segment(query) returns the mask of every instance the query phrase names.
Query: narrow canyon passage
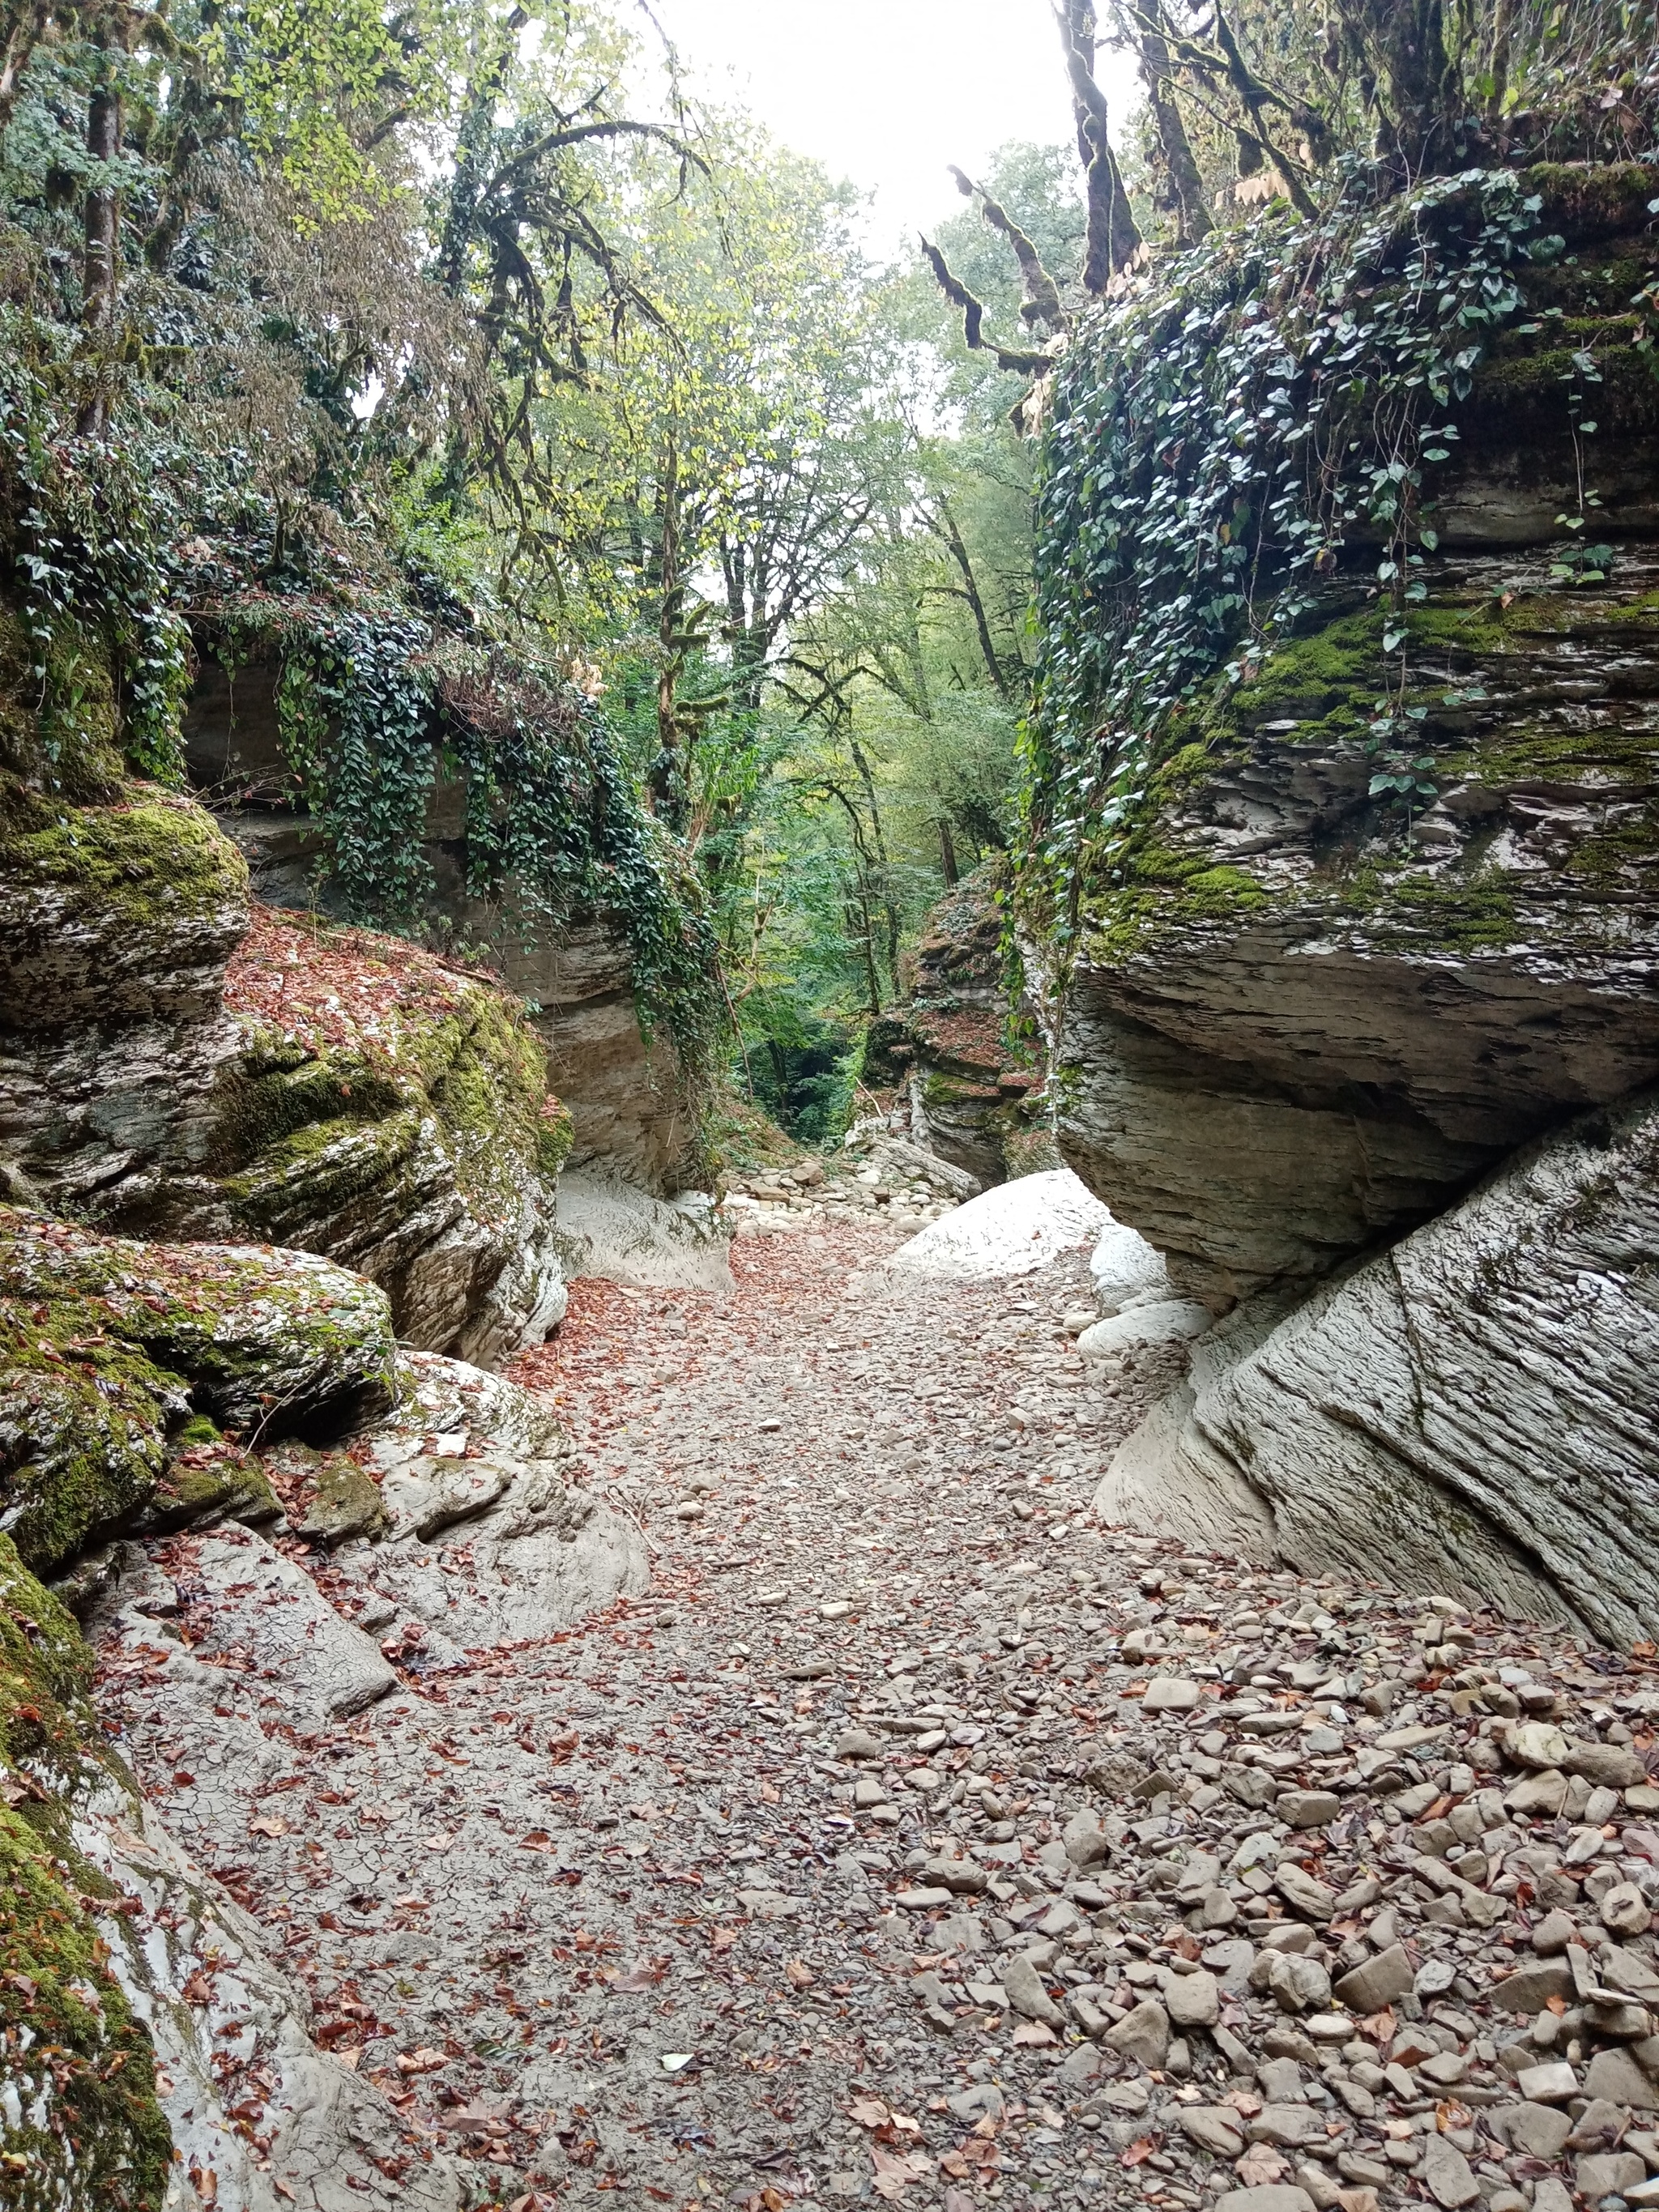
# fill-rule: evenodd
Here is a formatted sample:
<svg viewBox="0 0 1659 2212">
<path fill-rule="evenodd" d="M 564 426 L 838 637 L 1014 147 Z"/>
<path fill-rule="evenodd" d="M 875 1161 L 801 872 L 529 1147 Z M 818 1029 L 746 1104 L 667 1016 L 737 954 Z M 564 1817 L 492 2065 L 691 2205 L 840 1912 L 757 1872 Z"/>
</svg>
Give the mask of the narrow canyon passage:
<svg viewBox="0 0 1659 2212">
<path fill-rule="evenodd" d="M 1097 1526 L 1089 1502 L 1103 1457 L 1169 1373 L 1085 1369 L 1060 1321 L 1089 1298 L 1085 1251 L 1012 1283 L 918 1282 L 883 1271 L 892 1231 L 851 1224 L 738 1242 L 732 1293 L 635 1292 L 584 1281 L 556 1343 L 520 1359 L 517 1379 L 550 1391 L 583 1449 L 589 1489 L 638 1521 L 649 1547 L 650 1586 L 555 1638 L 459 1650 L 430 1622 L 392 1695 L 324 1731 L 270 1728 L 258 1759 L 239 1758 L 210 1712 L 167 1695 L 167 1660 L 107 1648 L 104 1707 L 167 1823 L 249 1909 L 313 1997 L 319 2039 L 387 2087 L 408 2132 L 379 2171 L 399 2187 L 444 2154 L 459 2160 L 471 2204 L 626 2202 L 777 2207 L 799 2200 L 1198 2204 L 1216 2191 L 1296 2179 L 1319 2203 L 1367 2212 L 1367 2190 L 1420 2179 L 1439 2203 L 1521 2212 L 1512 2167 L 1553 2172 L 1567 2113 L 1510 2077 L 1547 2063 L 1490 1986 L 1524 1964 L 1534 2014 L 1565 1985 L 1559 1956 L 1534 1961 L 1529 1925 L 1550 1902 L 1589 1915 L 1621 1884 L 1635 1935 L 1654 1832 L 1613 1818 L 1644 1812 L 1638 1746 L 1650 1742 L 1651 1679 L 1532 1632 L 1212 1559 Z M 1506 1810 L 1493 1717 L 1564 1713 L 1579 1690 L 1588 1753 L 1561 1803 Z M 150 1547 L 191 1624 L 189 1536 Z M 362 1601 L 350 1546 L 318 1578 L 347 1611 Z M 470 1559 L 453 1540 L 443 1557 L 459 1594 Z M 1617 2050 L 1624 2102 L 1647 2077 Z M 1532 2136 L 1490 2118 L 1526 2104 Z M 352 2201 L 318 2176 L 317 2206 Z"/>
</svg>

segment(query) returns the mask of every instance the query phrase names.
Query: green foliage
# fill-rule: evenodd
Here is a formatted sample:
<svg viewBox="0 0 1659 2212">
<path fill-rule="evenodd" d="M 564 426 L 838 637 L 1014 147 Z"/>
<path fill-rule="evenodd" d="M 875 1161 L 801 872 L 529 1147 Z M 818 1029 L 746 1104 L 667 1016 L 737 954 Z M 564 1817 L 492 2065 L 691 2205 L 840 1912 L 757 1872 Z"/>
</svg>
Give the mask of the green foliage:
<svg viewBox="0 0 1659 2212">
<path fill-rule="evenodd" d="M 1560 239 L 1540 234 L 1540 196 L 1513 173 L 1485 171 L 1436 180 L 1382 207 L 1342 204 L 1316 224 L 1263 220 L 1247 231 L 1221 234 L 1091 318 L 1060 375 L 1040 493 L 1037 586 L 1042 653 L 1038 705 L 1024 744 L 1029 800 L 1021 834 L 1021 896 L 1052 923 L 1062 947 L 1077 921 L 1079 877 L 1103 867 L 1192 705 L 1214 684 L 1247 684 L 1262 654 L 1307 614 L 1358 527 L 1380 544 L 1373 588 L 1397 617 L 1383 626 L 1384 680 L 1364 736 L 1382 787 L 1415 797 L 1425 781 L 1413 739 L 1420 713 L 1406 700 L 1407 629 L 1398 614 L 1424 597 L 1423 562 L 1437 541 L 1423 509 L 1431 472 L 1453 452 L 1457 404 L 1468 397 L 1486 344 L 1522 309 L 1522 270 L 1560 252 Z"/>
<path fill-rule="evenodd" d="M 39 687 L 42 766 L 47 782 L 56 784 L 86 726 L 88 672 L 83 654 L 65 653 L 64 641 L 79 627 L 91 631 L 107 672 L 92 681 L 100 690 L 112 683 L 118 742 L 131 767 L 167 783 L 183 780 L 179 726 L 190 672 L 189 632 L 170 600 L 167 503 L 133 465 L 133 455 L 109 441 L 67 442 L 58 434 L 46 383 L 27 359 L 15 355 L 0 361 L 0 556 L 12 572 L 19 612 L 33 650 L 29 674 Z M 18 319 L 0 307 L 0 338 L 20 336 Z"/>
</svg>

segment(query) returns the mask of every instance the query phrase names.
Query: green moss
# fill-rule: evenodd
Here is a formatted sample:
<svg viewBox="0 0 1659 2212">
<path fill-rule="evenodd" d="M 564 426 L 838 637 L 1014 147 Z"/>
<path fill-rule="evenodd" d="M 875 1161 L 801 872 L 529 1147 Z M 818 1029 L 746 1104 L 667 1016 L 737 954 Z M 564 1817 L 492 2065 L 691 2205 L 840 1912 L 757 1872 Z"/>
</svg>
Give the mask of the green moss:
<svg viewBox="0 0 1659 2212">
<path fill-rule="evenodd" d="M 1459 873 L 1449 878 L 1401 872 L 1367 881 L 1358 875 L 1344 886 L 1343 902 L 1365 916 L 1368 938 L 1376 950 L 1456 951 L 1466 954 L 1504 948 L 1518 933 L 1513 886 L 1495 872 Z"/>
<path fill-rule="evenodd" d="M 265 1019 L 245 1017 L 247 1042 L 240 1073 L 228 1084 L 217 1133 L 220 1170 L 235 1220 L 245 1231 L 305 1249 L 362 1250 L 356 1234 L 369 1212 L 389 1220 L 415 1209 L 434 1170 L 434 1137 L 475 1220 L 488 1225 L 515 1220 L 535 1178 L 550 1184 L 568 1156 L 574 1133 L 567 1111 L 548 1094 L 546 1050 L 520 1002 L 494 988 L 447 975 L 447 1002 L 436 1006 L 398 994 L 397 973 L 374 962 L 366 934 L 352 931 L 325 949 L 331 960 L 356 951 L 386 1003 L 377 1031 L 302 1045 L 273 1033 Z"/>
<path fill-rule="evenodd" d="M 160 2212 L 172 2155 L 170 2132 L 156 2099 L 154 2049 L 113 1976 L 93 1916 L 111 1885 L 77 1855 L 70 1830 L 75 1793 L 114 1773 L 88 1699 L 93 1663 L 70 1617 L 23 1567 L 9 1539 L 0 1537 L 0 1767 L 9 1802 L 0 1807 L 0 2075 L 17 2092 L 21 2124 L 11 2127 L 0 2111 L 0 2199 L 28 2212 L 74 2204 L 118 2212 Z"/>
<path fill-rule="evenodd" d="M 176 1248 L 103 1238 L 10 1206 L 0 1206 L 0 1391 L 9 1418 L 0 1437 L 0 1491 L 21 1557 L 44 1572 L 104 1532 L 152 1513 L 171 1526 L 211 1510 L 257 1517 L 271 1504 L 262 1478 L 218 1443 L 216 1429 L 168 1444 L 196 1403 L 234 1426 L 276 1432 L 320 1415 L 344 1416 L 390 1390 L 396 1352 L 385 1297 L 368 1285 L 307 1263 L 205 1246 Z"/>
<path fill-rule="evenodd" d="M 1269 894 L 1255 878 L 1241 870 L 1184 854 L 1150 836 L 1133 838 L 1124 856 L 1121 885 L 1087 903 L 1085 945 L 1087 957 L 1093 966 L 1109 967 L 1131 957 L 1168 929 L 1236 922 L 1270 904 Z"/>
<path fill-rule="evenodd" d="M 1218 746 L 1237 745 L 1260 727 L 1277 721 L 1297 721 L 1297 743 L 1347 743 L 1362 735 L 1382 679 L 1384 615 L 1375 609 L 1339 617 L 1309 635 L 1291 639 L 1276 648 L 1248 680 L 1230 691 L 1220 688 L 1204 725 L 1204 744 L 1176 754 L 1159 784 L 1160 797 L 1174 787 L 1170 778 L 1190 783 L 1201 761 L 1212 757 Z"/>
<path fill-rule="evenodd" d="M 157 1368 L 141 1350 L 107 1337 L 108 1316 L 92 1301 L 72 1297 L 41 1304 L 0 1296 L 0 1399 L 7 1415 L 0 1439 L 0 1497 L 17 1550 L 28 1565 L 44 1572 L 60 1564 L 87 1541 L 134 1514 L 149 1500 L 162 1474 L 167 1419 L 183 1402 L 185 1385 L 181 1377 Z"/>
<path fill-rule="evenodd" d="M 551 1186 L 562 1170 L 574 1145 L 575 1133 L 573 1115 L 562 1101 L 550 1094 L 544 1098 L 538 1117 L 537 1142 L 538 1164 L 544 1182 Z"/>
<path fill-rule="evenodd" d="M 114 690 L 107 647 L 102 638 L 68 616 L 58 617 L 42 651 L 15 611 L 0 607 L 0 768 L 10 771 L 22 787 L 30 787 L 76 804 L 99 803 L 117 794 L 124 777 Z"/>
<path fill-rule="evenodd" d="M 131 786 L 125 804 L 70 808 L 17 788 L 0 795 L 0 886 L 8 898 L 36 900 L 50 896 L 61 927 L 85 915 L 94 921 L 100 939 L 113 942 L 171 933 L 181 923 L 227 916 L 233 923 L 246 905 L 246 862 L 203 808 L 152 787 Z"/>
</svg>

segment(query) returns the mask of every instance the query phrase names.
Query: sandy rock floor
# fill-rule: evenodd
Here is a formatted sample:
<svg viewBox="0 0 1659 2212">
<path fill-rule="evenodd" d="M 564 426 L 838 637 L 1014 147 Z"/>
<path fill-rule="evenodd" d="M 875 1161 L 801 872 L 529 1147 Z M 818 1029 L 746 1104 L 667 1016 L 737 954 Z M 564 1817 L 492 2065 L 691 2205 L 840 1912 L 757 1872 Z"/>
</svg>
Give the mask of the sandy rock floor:
<svg viewBox="0 0 1659 2212">
<path fill-rule="evenodd" d="M 1010 1285 L 927 1285 L 879 1272 L 898 1235 L 871 1223 L 741 1237 L 726 1297 L 577 1284 L 560 1338 L 514 1371 L 552 1393 L 585 1450 L 590 1486 L 637 1517 L 652 1550 L 651 1589 L 553 1640 L 467 1652 L 338 1723 L 271 1730 L 202 1791 L 175 1711 L 128 1667 L 106 1684 L 106 1711 L 169 1825 L 253 1912 L 313 1998 L 319 2038 L 392 2093 L 409 2130 L 409 2159 L 457 2159 L 471 2203 L 781 2206 L 860 2198 L 968 2212 L 984 2203 L 1194 2207 L 1250 2188 L 1246 2212 L 1430 2201 L 1505 2212 L 1659 2202 L 1659 2047 L 1650 1908 L 1659 1899 L 1659 1795 L 1647 1781 L 1659 1688 L 1651 1654 L 1626 1662 L 1450 1607 L 1248 1569 L 1097 1528 L 1088 1503 L 1105 1456 L 1171 1369 L 1086 1373 L 1058 1317 L 1089 1300 L 1083 1254 Z"/>
</svg>

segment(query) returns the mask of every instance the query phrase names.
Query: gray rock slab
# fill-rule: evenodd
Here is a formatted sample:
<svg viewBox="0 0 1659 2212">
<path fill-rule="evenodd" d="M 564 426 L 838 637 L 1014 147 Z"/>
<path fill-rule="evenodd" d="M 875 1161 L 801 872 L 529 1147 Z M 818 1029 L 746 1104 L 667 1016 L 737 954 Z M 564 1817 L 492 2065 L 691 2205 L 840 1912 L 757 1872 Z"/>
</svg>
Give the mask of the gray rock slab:
<svg viewBox="0 0 1659 2212">
<path fill-rule="evenodd" d="M 1659 1260 L 1659 1103 L 1650 1091 L 1529 1148 L 1470 1198 L 1284 1316 L 1231 1316 L 1195 1361 L 1189 1389 L 1119 1449 L 1096 1500 L 1103 1520 L 1145 1519 L 1152 1499 L 1164 1527 L 1196 1542 L 1229 1528 L 1310 1570 L 1366 1574 L 1382 1558 L 1398 1584 L 1486 1600 L 1520 1617 L 1567 1619 L 1618 1646 L 1659 1632 L 1659 1371 L 1651 1357 L 1651 1310 L 1640 1285 Z"/>
</svg>

